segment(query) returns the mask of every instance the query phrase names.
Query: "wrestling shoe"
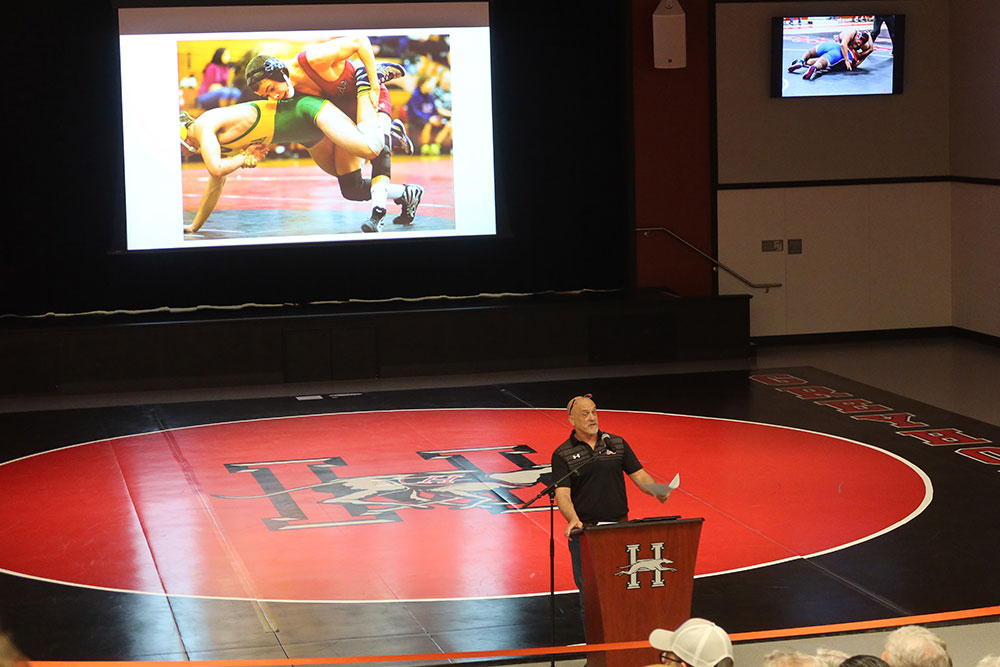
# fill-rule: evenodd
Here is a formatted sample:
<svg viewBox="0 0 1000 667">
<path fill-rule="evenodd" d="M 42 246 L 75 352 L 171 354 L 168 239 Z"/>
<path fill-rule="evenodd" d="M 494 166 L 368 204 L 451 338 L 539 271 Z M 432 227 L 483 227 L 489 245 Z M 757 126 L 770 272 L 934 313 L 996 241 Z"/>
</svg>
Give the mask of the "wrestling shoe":
<svg viewBox="0 0 1000 667">
<path fill-rule="evenodd" d="M 809 67 L 809 68 L 803 76 L 802 78 L 807 80 L 811 80 L 818 76 L 818 68 L 814 65 Z"/>
<path fill-rule="evenodd" d="M 787 71 L 790 73 L 794 72 L 806 65 L 802 59 L 796 59 L 788 66 Z"/>
<path fill-rule="evenodd" d="M 412 155 L 414 151 L 414 146 L 407 134 L 405 125 L 400 119 L 394 119 L 390 126 L 390 133 L 393 144 L 398 149 L 405 155 Z"/>
<path fill-rule="evenodd" d="M 372 209 L 371 218 L 361 225 L 361 230 L 366 233 L 371 233 L 380 232 L 382 229 L 383 219 L 387 212 L 385 208 L 377 206 Z"/>
<path fill-rule="evenodd" d="M 388 82 L 405 76 L 406 72 L 405 68 L 401 65 L 393 62 L 383 62 L 377 64 L 377 74 L 380 85 Z"/>
<path fill-rule="evenodd" d="M 424 190 L 422 186 L 418 185 L 404 184 L 404 192 L 402 196 L 393 201 L 402 206 L 401 214 L 393 219 L 393 224 L 400 225 L 410 225 L 414 220 L 417 208 L 420 203 Z"/>
<path fill-rule="evenodd" d="M 400 65 L 395 63 L 388 62 L 377 64 L 377 76 L 380 85 L 393 80 L 403 77 L 406 73 L 405 69 Z M 364 66 L 359 66 L 355 71 L 355 81 L 357 90 L 361 91 L 368 90 L 371 88 L 368 72 Z"/>
</svg>

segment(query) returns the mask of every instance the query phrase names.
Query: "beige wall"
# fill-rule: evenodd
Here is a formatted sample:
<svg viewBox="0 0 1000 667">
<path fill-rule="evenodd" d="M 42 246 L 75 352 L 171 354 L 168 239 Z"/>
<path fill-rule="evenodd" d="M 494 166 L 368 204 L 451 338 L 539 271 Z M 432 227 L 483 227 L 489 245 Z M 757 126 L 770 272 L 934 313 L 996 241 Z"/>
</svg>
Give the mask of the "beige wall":
<svg viewBox="0 0 1000 667">
<path fill-rule="evenodd" d="M 1000 337 L 1000 187 L 993 185 L 981 185 L 954 183 L 953 188 L 951 219 L 952 251 L 953 325 L 965 329 Z"/>
<path fill-rule="evenodd" d="M 951 183 L 932 183 L 728 190 L 719 192 L 719 255 L 723 262 L 754 282 L 781 283 L 781 288 L 751 291 L 751 336 L 760 336 L 943 326 L 952 325 L 950 199 Z M 802 239 L 802 254 L 761 251 L 762 239 Z M 719 290 L 722 294 L 746 293 L 748 289 L 732 277 L 720 273 Z"/>
<path fill-rule="evenodd" d="M 720 186 L 737 185 L 717 192 L 718 255 L 721 261 L 754 282 L 779 282 L 783 287 L 767 291 L 751 289 L 722 273 L 719 280 L 720 294 L 751 293 L 751 335 L 756 336 L 950 326 L 1000 337 L 1000 188 L 991 183 L 920 182 L 870 185 L 819 185 L 847 178 L 934 178 L 952 176 L 993 180 L 1000 176 L 1000 77 L 986 76 L 975 64 L 1000 44 L 1000 3 L 993 0 L 887 0 L 866 5 L 867 10 L 907 14 L 905 93 L 890 97 L 780 100 L 770 98 L 767 75 L 769 19 L 788 7 L 774 2 L 717 4 L 718 164 Z M 836 157 L 844 147 L 873 146 L 870 161 L 846 175 Z M 761 240 L 802 238 L 802 255 L 761 251 Z M 866 110 L 856 127 L 846 130 L 828 121 L 860 108 Z M 771 188 L 739 187 L 785 181 L 818 181 L 817 187 Z M 946 34 L 959 35 L 946 50 L 937 47 Z M 834 9 L 817 2 L 809 12 L 821 15 Z M 848 11 L 845 5 L 837 4 L 836 14 Z"/>
<path fill-rule="evenodd" d="M 936 47 L 949 22 L 947 0 L 885 0 L 878 2 L 842 3 L 809 3 L 809 14 L 847 14 L 855 6 L 859 12 L 902 13 L 906 15 L 906 54 L 903 95 L 780 99 L 770 98 L 770 18 L 791 11 L 787 3 L 759 2 L 716 5 L 718 140 L 719 184 L 862 178 L 945 176 L 949 174 L 948 111 L 948 51 Z M 839 156 L 865 146 L 873 149 L 866 159 L 847 166 Z"/>
<path fill-rule="evenodd" d="M 950 24 L 954 38 L 950 40 L 951 134 L 951 172 L 954 176 L 1000 179 L 1000 79 L 991 63 L 1000 46 L 1000 3 L 995 0 L 952 0 L 950 4 Z M 984 71 L 981 64 L 994 71 Z"/>
<path fill-rule="evenodd" d="M 995 53 L 1000 44 L 1000 3 L 995 0 L 952 0 L 950 7 L 952 33 L 955 37 L 951 42 L 951 173 L 959 178 L 1000 179 L 1000 83 L 1000 77 L 976 71 L 975 63 L 982 61 L 984 54 Z M 953 321 L 955 326 L 1000 337 L 1000 186 L 956 183 L 952 200 L 952 279 L 954 292 Z"/>
</svg>

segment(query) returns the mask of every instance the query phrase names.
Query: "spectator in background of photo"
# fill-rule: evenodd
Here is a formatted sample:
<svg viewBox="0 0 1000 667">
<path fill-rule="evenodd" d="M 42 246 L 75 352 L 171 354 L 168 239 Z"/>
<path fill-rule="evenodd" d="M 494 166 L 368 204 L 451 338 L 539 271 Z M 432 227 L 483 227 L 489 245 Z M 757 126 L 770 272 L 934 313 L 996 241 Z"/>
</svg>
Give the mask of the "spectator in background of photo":
<svg viewBox="0 0 1000 667">
<path fill-rule="evenodd" d="M 426 154 L 423 149 L 431 130 L 424 131 L 429 126 L 432 118 L 436 116 L 437 109 L 434 91 L 437 85 L 437 76 L 424 74 L 418 77 L 416 85 L 406 105 L 406 115 L 409 137 L 417 139 L 416 143 L 422 154 Z"/>
<path fill-rule="evenodd" d="M 437 74 L 424 74 L 418 77 L 416 86 L 406 106 L 409 134 L 416 139 L 416 145 L 421 155 L 437 155 L 450 152 L 452 146 L 451 119 L 452 115 L 451 100 L 451 70 L 443 69 Z"/>
<path fill-rule="evenodd" d="M 179 103 L 181 109 L 195 109 L 197 105 L 196 101 L 197 97 L 198 81 L 194 73 L 189 73 L 186 77 L 182 78 L 179 85 Z"/>
<path fill-rule="evenodd" d="M 215 50 L 212 58 L 203 71 L 196 101 L 198 106 L 206 110 L 233 104 L 240 98 L 241 92 L 238 88 L 232 87 L 232 80 L 233 68 L 228 64 L 229 52 L 224 46 Z"/>
<path fill-rule="evenodd" d="M 433 91 L 435 107 L 435 113 L 430 119 L 429 123 L 424 127 L 424 131 L 427 135 L 426 140 L 421 139 L 422 149 L 426 146 L 430 155 L 449 154 L 452 146 L 452 128 L 451 124 L 452 112 L 451 70 L 443 70 L 438 77 L 437 84 Z"/>
<path fill-rule="evenodd" d="M 232 86 L 240 90 L 240 94 L 237 103 L 252 101 L 259 98 L 254 91 L 250 90 L 245 74 L 246 67 L 252 59 L 259 54 L 259 49 L 255 47 L 247 49 L 239 59 L 233 63 L 233 69 Z"/>
</svg>

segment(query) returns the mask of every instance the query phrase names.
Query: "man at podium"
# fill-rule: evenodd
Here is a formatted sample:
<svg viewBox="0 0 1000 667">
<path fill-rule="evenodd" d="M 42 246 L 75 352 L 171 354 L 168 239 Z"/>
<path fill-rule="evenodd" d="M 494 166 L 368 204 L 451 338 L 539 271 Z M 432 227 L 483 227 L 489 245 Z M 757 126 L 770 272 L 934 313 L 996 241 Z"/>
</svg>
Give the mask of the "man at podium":
<svg viewBox="0 0 1000 667">
<path fill-rule="evenodd" d="M 583 528 L 601 523 L 625 521 L 628 517 L 628 504 L 624 475 L 628 475 L 643 492 L 653 495 L 646 489 L 656 481 L 643 467 L 627 442 L 619 436 L 599 431 L 596 405 L 590 394 L 573 397 L 567 404 L 568 417 L 573 429 L 568 439 L 556 448 L 552 456 L 552 475 L 557 484 L 555 495 L 557 506 L 567 522 L 565 535 L 568 539 L 574 578 L 582 599 L 583 592 L 580 535 Z M 669 490 L 664 494 L 654 496 L 662 503 L 669 497 Z"/>
</svg>

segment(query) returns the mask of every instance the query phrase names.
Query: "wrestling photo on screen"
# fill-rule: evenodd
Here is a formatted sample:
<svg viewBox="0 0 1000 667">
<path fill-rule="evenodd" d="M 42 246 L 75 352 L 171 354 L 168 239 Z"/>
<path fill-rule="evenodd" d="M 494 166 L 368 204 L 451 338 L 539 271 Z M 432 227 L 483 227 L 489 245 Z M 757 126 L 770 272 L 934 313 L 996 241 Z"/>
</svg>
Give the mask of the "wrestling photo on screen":
<svg viewBox="0 0 1000 667">
<path fill-rule="evenodd" d="M 126 173 L 126 229 L 129 249 L 376 240 L 496 234 L 488 27 L 455 26 L 445 29 L 291 31 L 121 35 L 123 115 Z"/>
<path fill-rule="evenodd" d="M 399 35 L 376 37 L 337 37 L 313 43 L 282 39 L 231 42 L 178 42 L 178 62 L 189 70 L 181 82 L 181 114 L 185 239 L 365 233 L 388 231 L 455 230 L 451 124 L 452 110 L 448 34 L 415 39 Z M 228 188 L 232 197 L 221 198 Z"/>
<path fill-rule="evenodd" d="M 794 16 L 780 18 L 780 31 L 775 29 L 776 50 L 779 54 L 774 65 L 779 97 L 790 97 L 892 94 L 899 91 L 896 79 L 901 58 L 895 51 L 902 27 L 902 18 L 895 15 L 854 15 L 850 16 Z"/>
</svg>

